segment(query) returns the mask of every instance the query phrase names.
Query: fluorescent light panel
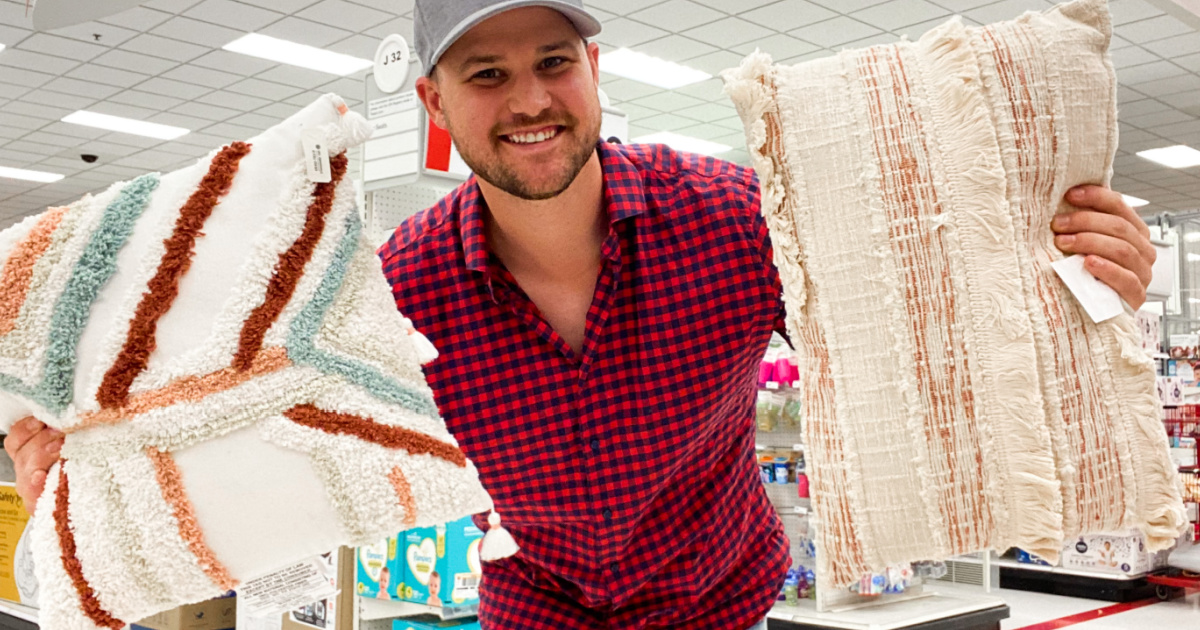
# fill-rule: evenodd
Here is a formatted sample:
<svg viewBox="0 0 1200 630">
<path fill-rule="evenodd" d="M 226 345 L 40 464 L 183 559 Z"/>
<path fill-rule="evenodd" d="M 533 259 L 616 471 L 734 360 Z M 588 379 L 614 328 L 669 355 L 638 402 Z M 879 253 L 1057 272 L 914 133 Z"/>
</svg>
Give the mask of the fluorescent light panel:
<svg viewBox="0 0 1200 630">
<path fill-rule="evenodd" d="M 372 66 L 373 61 L 255 33 L 250 33 L 224 46 L 224 50 L 248 55 L 277 62 L 341 76 L 345 76 Z"/>
<path fill-rule="evenodd" d="M 712 75 L 696 69 L 625 48 L 600 55 L 600 69 L 604 72 L 666 89 L 673 89 L 710 79 Z"/>
<path fill-rule="evenodd" d="M 75 124 L 164 140 L 170 140 L 186 135 L 190 131 L 184 128 L 98 113 L 81 110 L 62 118 L 62 122 Z"/>
<path fill-rule="evenodd" d="M 1136 208 L 1145 206 L 1149 204 L 1150 202 L 1144 199 L 1143 199 L 1129 195 L 1122 194 L 1122 197 L 1126 204 L 1132 208 Z"/>
<path fill-rule="evenodd" d="M 1190 253 L 1186 255 L 1187 262 L 1200 262 L 1200 254 Z"/>
<path fill-rule="evenodd" d="M 710 155 L 715 155 L 725 152 L 730 151 L 732 147 L 719 143 L 674 133 L 667 131 L 663 131 L 633 139 L 633 143 L 654 143 L 665 144 L 676 150 L 680 151 Z"/>
<path fill-rule="evenodd" d="M 64 175 L 54 173 L 13 168 L 0 166 L 0 178 L 4 178 L 24 180 L 45 183 L 50 183 L 58 181 L 64 178 Z"/>
<path fill-rule="evenodd" d="M 1171 168 L 1186 168 L 1200 165 L 1200 151 L 1185 145 L 1176 145 L 1137 152 L 1137 155 L 1143 158 Z"/>
</svg>

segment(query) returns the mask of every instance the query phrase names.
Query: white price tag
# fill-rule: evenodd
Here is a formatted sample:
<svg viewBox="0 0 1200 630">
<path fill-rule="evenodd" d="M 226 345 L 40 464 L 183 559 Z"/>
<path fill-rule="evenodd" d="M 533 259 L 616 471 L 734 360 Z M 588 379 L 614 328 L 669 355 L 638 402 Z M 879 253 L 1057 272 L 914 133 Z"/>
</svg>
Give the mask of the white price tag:
<svg viewBox="0 0 1200 630">
<path fill-rule="evenodd" d="M 329 153 L 325 135 L 319 128 L 307 128 L 302 133 L 302 145 L 304 158 L 309 180 L 315 183 L 327 183 L 331 181 L 331 171 Z"/>
<path fill-rule="evenodd" d="M 335 595 L 338 591 L 329 578 L 324 564 L 320 558 L 312 558 L 264 576 L 244 583 L 237 589 L 239 613 L 244 611 L 247 617 L 261 617 L 279 614 Z"/>
<path fill-rule="evenodd" d="M 1053 268 L 1095 323 L 1100 323 L 1121 314 L 1124 309 L 1120 296 L 1113 289 L 1096 278 L 1084 268 L 1085 256 L 1077 254 L 1052 263 Z"/>
<path fill-rule="evenodd" d="M 780 387 L 779 382 L 769 381 L 766 384 L 766 389 L 773 390 L 778 390 Z"/>
</svg>

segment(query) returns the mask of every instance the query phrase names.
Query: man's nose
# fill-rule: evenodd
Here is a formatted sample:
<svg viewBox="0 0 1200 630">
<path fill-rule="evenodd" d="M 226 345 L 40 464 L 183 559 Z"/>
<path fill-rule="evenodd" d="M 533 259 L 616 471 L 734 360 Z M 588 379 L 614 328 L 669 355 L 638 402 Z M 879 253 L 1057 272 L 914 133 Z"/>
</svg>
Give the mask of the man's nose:
<svg viewBox="0 0 1200 630">
<path fill-rule="evenodd" d="M 514 81 L 509 100 L 509 109 L 514 114 L 531 117 L 535 117 L 550 108 L 552 101 L 550 94 L 545 85 L 543 80 L 534 73 L 524 73 Z"/>
</svg>

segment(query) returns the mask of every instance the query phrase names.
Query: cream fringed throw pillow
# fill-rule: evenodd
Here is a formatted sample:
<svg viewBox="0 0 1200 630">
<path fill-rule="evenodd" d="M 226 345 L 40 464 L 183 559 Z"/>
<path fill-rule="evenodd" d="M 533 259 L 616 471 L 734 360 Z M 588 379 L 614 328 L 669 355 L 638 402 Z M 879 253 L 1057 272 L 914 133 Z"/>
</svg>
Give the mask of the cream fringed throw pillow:
<svg viewBox="0 0 1200 630">
<path fill-rule="evenodd" d="M 1081 0 L 986 28 L 966 28 L 955 18 L 915 41 L 851 51 L 795 66 L 772 65 L 769 57 L 757 52 L 724 78 L 746 126 L 785 294 L 789 329 L 803 359 L 808 454 L 821 539 L 820 571 L 837 586 L 885 565 L 1016 546 L 1055 560 L 1063 540 L 1084 532 L 1143 531 L 1152 551 L 1172 545 L 1185 522 L 1178 481 L 1160 420 L 1153 367 L 1127 314 L 1096 326 L 1059 280 L 1049 264 L 1061 258 L 1048 225 L 1071 185 L 1108 182 L 1116 143 L 1115 78 L 1106 52 L 1112 27 L 1101 0 Z"/>
<path fill-rule="evenodd" d="M 60 464 L 52 470 L 32 524 L 43 627 L 58 630 L 113 628 L 181 604 L 213 598 L 248 580 L 342 544 L 367 544 L 408 527 L 438 523 L 490 509 L 491 500 L 440 418 L 420 366 L 433 349 L 397 311 L 372 246 L 363 238 L 345 154 L 369 135 L 365 121 L 330 94 L 254 139 L 225 146 L 194 166 L 165 175 L 149 174 L 32 218 L 0 234 L 0 429 L 29 414 L 67 433 Z M 308 178 L 300 136 L 307 131 L 329 151 L 329 183 L 315 183 Z"/>
</svg>

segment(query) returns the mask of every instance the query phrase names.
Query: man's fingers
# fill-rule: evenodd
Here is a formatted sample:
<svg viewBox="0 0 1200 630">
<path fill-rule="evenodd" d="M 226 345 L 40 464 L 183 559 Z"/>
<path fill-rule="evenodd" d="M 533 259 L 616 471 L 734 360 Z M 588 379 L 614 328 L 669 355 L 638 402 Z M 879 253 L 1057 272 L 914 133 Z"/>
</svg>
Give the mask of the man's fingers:
<svg viewBox="0 0 1200 630">
<path fill-rule="evenodd" d="M 1126 204 L 1121 194 L 1106 187 L 1095 185 L 1082 185 L 1071 189 L 1066 196 L 1066 200 L 1071 204 L 1082 209 L 1089 209 L 1098 211 L 1125 219 L 1145 238 L 1149 239 L 1149 230 L 1145 223 L 1137 213 Z"/>
<path fill-rule="evenodd" d="M 17 488 L 18 493 L 22 498 L 26 510 L 31 516 L 35 514 L 37 501 L 44 491 L 45 485 L 48 475 L 47 471 L 38 470 L 30 475 L 23 488 L 19 484 Z"/>
<path fill-rule="evenodd" d="M 1061 235 L 1091 233 L 1101 234 L 1125 241 L 1137 249 L 1138 253 L 1152 264 L 1157 254 L 1153 245 L 1139 232 L 1138 228 L 1124 218 L 1096 211 L 1081 210 L 1073 213 L 1059 215 L 1052 221 L 1051 226 L 1054 232 Z M 1100 252 L 1093 252 L 1099 255 L 1104 255 Z"/>
<path fill-rule="evenodd" d="M 1124 240 L 1102 234 L 1087 232 L 1088 233 L 1061 235 L 1055 237 L 1055 243 L 1064 253 L 1081 254 L 1102 258 L 1131 272 L 1134 279 L 1144 286 L 1149 283 L 1152 277 L 1153 258 L 1147 259 L 1135 246 Z"/>
<path fill-rule="evenodd" d="M 9 432 L 4 439 L 4 445 L 5 449 L 11 457 L 15 459 L 16 453 L 35 435 L 47 427 L 42 423 L 31 416 L 14 423 Z"/>
<path fill-rule="evenodd" d="M 1146 295 L 1145 288 L 1138 276 L 1131 271 L 1109 260 L 1096 256 L 1087 256 L 1085 263 L 1085 268 L 1097 278 L 1115 290 L 1128 305 L 1135 310 L 1141 307 L 1145 302 Z"/>
</svg>

